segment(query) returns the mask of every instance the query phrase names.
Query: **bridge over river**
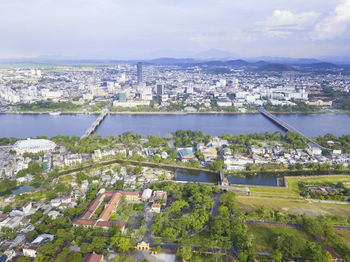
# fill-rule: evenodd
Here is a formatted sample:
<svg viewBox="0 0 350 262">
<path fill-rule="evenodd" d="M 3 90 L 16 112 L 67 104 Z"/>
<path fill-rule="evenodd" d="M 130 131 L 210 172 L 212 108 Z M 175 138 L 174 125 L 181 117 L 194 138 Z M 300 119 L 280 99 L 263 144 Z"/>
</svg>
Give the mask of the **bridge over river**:
<svg viewBox="0 0 350 262">
<path fill-rule="evenodd" d="M 99 116 L 86 131 L 80 138 L 81 139 L 86 138 L 92 134 L 102 122 L 104 119 L 109 113 L 109 107 L 108 107 L 104 109 L 103 109 L 100 115 Z"/>
<path fill-rule="evenodd" d="M 329 149 L 324 147 L 315 142 L 309 138 L 301 132 L 282 120 L 278 118 L 274 115 L 270 113 L 264 108 L 260 107 L 262 108 L 259 108 L 259 112 L 267 118 L 285 130 L 288 131 L 299 134 L 300 135 L 306 140 L 308 141 L 310 146 L 319 148 L 323 150 L 331 150 Z"/>
</svg>

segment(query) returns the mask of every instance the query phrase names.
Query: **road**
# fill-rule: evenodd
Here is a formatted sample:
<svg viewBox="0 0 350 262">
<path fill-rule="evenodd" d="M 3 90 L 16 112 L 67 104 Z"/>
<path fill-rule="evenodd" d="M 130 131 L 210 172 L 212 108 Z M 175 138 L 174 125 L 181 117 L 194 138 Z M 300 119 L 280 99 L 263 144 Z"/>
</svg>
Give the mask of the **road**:
<svg viewBox="0 0 350 262">
<path fill-rule="evenodd" d="M 212 215 L 215 216 L 217 215 L 218 209 L 220 205 L 220 201 L 219 201 L 221 194 L 221 193 L 219 194 L 215 194 L 213 198 L 214 202 L 215 200 L 214 205 L 212 211 Z"/>
<path fill-rule="evenodd" d="M 151 206 L 150 205 L 150 203 L 146 203 L 142 213 L 142 216 L 146 218 L 145 219 L 147 223 L 147 230 L 144 237 L 143 236 L 143 241 L 144 241 L 150 244 L 150 246 L 153 246 L 153 238 L 151 228 L 152 223 L 153 225 L 153 221 L 152 216 L 154 215 L 150 212 L 146 213 L 147 207 Z"/>
</svg>

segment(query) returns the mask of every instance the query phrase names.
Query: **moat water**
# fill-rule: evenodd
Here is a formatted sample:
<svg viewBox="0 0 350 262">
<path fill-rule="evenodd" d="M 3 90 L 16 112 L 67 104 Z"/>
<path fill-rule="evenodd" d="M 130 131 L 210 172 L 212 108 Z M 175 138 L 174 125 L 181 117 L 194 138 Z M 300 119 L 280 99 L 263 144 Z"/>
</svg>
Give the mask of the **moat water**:
<svg viewBox="0 0 350 262">
<path fill-rule="evenodd" d="M 228 176 L 227 178 L 230 184 L 243 185 L 271 186 L 278 186 L 277 181 L 278 176 L 270 174 L 257 174 L 251 175 L 243 174 L 245 175 L 240 175 Z M 185 170 L 181 169 L 177 169 L 175 172 L 176 175 L 173 180 L 183 182 L 192 182 L 213 183 L 217 183 L 219 178 L 219 174 L 210 173 L 199 171 Z"/>
</svg>

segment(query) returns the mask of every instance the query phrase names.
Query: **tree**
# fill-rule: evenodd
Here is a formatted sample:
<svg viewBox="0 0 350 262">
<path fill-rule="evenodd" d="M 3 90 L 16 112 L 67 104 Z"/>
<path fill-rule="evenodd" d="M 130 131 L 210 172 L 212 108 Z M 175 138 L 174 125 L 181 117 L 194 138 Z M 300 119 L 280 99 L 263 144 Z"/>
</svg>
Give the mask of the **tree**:
<svg viewBox="0 0 350 262">
<path fill-rule="evenodd" d="M 30 220 L 32 224 L 36 223 L 43 215 L 43 211 L 39 210 L 41 211 L 39 211 L 34 214 L 30 216 Z"/>
<path fill-rule="evenodd" d="M 311 261 L 328 262 L 333 260 L 331 258 L 329 261 L 329 256 L 322 251 L 321 247 L 314 242 L 308 241 L 307 240 L 304 250 L 303 249 L 302 254 L 303 258 L 305 258 Z"/>
<path fill-rule="evenodd" d="M 169 157 L 169 158 L 174 160 L 178 158 L 178 153 L 175 149 L 174 151 L 172 151 Z"/>
<path fill-rule="evenodd" d="M 238 209 L 238 203 L 235 197 L 235 193 L 232 191 L 228 191 L 220 196 L 220 202 L 221 204 L 226 206 L 231 212 L 232 213 L 236 210 Z"/>
<path fill-rule="evenodd" d="M 238 258 L 240 262 L 246 262 L 248 260 L 249 254 L 245 253 L 247 252 L 242 251 L 238 254 Z"/>
<path fill-rule="evenodd" d="M 177 249 L 176 256 L 177 256 L 182 258 L 188 261 L 192 258 L 192 251 L 191 246 L 181 246 Z"/>
<path fill-rule="evenodd" d="M 176 200 L 178 201 L 174 201 L 170 207 L 168 207 L 168 213 L 178 213 L 183 208 L 189 207 L 189 204 L 184 200 Z"/>
<path fill-rule="evenodd" d="M 5 179 L 0 182 L 0 193 L 5 192 L 9 190 L 11 190 L 15 188 L 16 186 L 16 182 L 15 180 Z"/>
<path fill-rule="evenodd" d="M 271 257 L 271 258 L 275 260 L 275 262 L 281 262 L 283 257 L 283 254 L 277 249 L 275 249 L 272 254 Z"/>
<path fill-rule="evenodd" d="M 83 257 L 81 253 L 76 252 L 71 254 L 68 257 L 68 261 L 71 262 L 81 262 L 83 259 Z"/>
<path fill-rule="evenodd" d="M 211 162 L 208 166 L 208 168 L 217 172 L 223 169 L 225 165 L 224 164 L 223 160 L 219 157 L 217 157 L 215 161 Z"/>
<path fill-rule="evenodd" d="M 12 211 L 12 207 L 10 203 L 9 205 L 5 206 L 3 210 L 4 213 L 10 213 Z"/>
<path fill-rule="evenodd" d="M 174 228 L 170 227 L 166 227 L 165 230 L 164 229 L 161 233 L 162 238 L 163 237 L 166 242 L 174 242 L 176 239 L 178 234 L 178 230 L 177 230 Z"/>
<path fill-rule="evenodd" d="M 283 254 L 290 256 L 296 255 L 299 249 L 299 243 L 297 238 L 296 237 L 296 236 L 285 233 L 277 234 L 274 240 L 275 245 L 274 245 L 276 249 L 280 250 Z"/>
<path fill-rule="evenodd" d="M 219 238 L 223 236 L 227 236 L 227 230 L 229 230 L 230 226 L 230 222 L 228 217 L 215 216 L 213 219 L 212 223 L 210 225 L 210 229 L 212 233 L 217 237 L 215 238 Z"/>
<path fill-rule="evenodd" d="M 29 231 L 26 235 L 25 238 L 26 236 L 26 240 L 31 241 L 35 239 L 37 237 L 38 233 L 36 230 L 31 230 L 33 231 Z"/>
<path fill-rule="evenodd" d="M 107 239 L 106 237 L 96 236 L 92 238 L 92 241 L 93 251 L 97 253 L 101 253 L 103 248 L 105 247 L 107 243 Z"/>
<path fill-rule="evenodd" d="M 123 253 L 128 251 L 129 249 L 133 247 L 133 244 L 130 238 L 124 237 L 120 235 L 120 232 L 117 232 L 111 239 L 111 244 L 115 246 L 118 250 L 118 251 Z"/>
<path fill-rule="evenodd" d="M 130 238 L 125 237 L 121 237 L 118 244 L 118 248 L 120 251 L 121 252 L 126 252 L 132 247 L 131 240 Z"/>
<path fill-rule="evenodd" d="M 70 248 L 64 248 L 61 253 L 58 254 L 56 258 L 56 261 L 59 262 L 64 262 L 66 261 L 68 256 L 70 252 Z"/>
<path fill-rule="evenodd" d="M 156 249 L 155 247 L 157 253 L 160 253 L 162 249 L 159 245 L 157 247 L 156 245 Z"/>
<path fill-rule="evenodd" d="M 48 242 L 44 244 L 40 249 L 40 253 L 44 256 L 55 257 L 57 253 L 56 254 L 56 249 L 55 245 L 51 242 Z"/>
<path fill-rule="evenodd" d="M 80 246 L 80 250 L 83 254 L 90 253 L 93 251 L 93 246 L 91 244 L 87 243 L 82 243 Z"/>
</svg>

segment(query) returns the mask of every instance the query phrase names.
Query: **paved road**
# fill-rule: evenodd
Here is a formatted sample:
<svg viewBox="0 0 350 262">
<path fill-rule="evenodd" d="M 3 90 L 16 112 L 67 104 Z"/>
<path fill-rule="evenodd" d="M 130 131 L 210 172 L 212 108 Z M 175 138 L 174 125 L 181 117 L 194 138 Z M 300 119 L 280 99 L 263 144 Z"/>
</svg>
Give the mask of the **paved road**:
<svg viewBox="0 0 350 262">
<path fill-rule="evenodd" d="M 220 205 L 219 199 L 221 195 L 221 193 L 219 194 L 214 195 L 213 200 L 215 201 L 214 204 L 212 211 L 212 215 L 215 216 L 217 215 L 218 209 Z"/>
<path fill-rule="evenodd" d="M 338 201 L 328 200 L 324 200 L 314 199 L 306 198 L 305 200 L 309 201 L 310 202 L 322 203 L 331 204 L 337 204 L 346 205 L 350 205 L 350 202 L 348 201 Z"/>
<path fill-rule="evenodd" d="M 238 258 L 237 256 L 239 252 L 235 247 L 231 247 L 230 249 L 220 248 L 208 248 L 207 252 L 218 253 L 225 253 L 230 255 L 233 259 L 237 259 Z M 158 244 L 163 248 L 161 249 L 167 249 L 174 250 L 178 249 L 180 245 L 176 243 L 162 243 Z M 200 250 L 200 246 L 198 245 L 192 245 L 191 248 L 195 251 Z"/>
<path fill-rule="evenodd" d="M 143 239 L 143 241 L 144 241 L 150 244 L 150 246 L 153 246 L 153 238 L 151 228 L 152 223 L 153 225 L 153 221 L 152 216 L 154 215 L 150 212 L 149 211 L 146 215 L 146 210 L 150 203 L 146 203 L 144 209 L 142 213 L 142 216 L 144 216 L 147 223 L 147 230 Z"/>
</svg>

